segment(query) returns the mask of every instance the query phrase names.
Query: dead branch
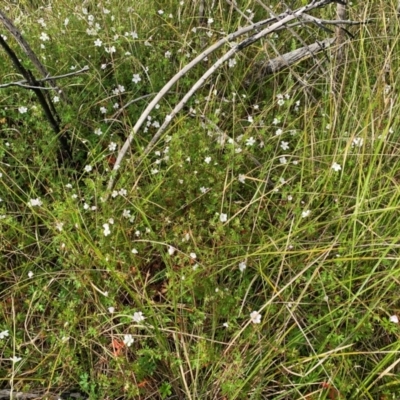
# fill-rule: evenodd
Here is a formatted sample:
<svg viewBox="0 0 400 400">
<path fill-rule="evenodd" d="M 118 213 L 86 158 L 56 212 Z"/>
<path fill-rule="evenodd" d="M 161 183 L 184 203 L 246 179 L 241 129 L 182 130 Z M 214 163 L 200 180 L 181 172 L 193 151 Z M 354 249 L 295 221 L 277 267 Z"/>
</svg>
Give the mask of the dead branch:
<svg viewBox="0 0 400 400">
<path fill-rule="evenodd" d="M 49 88 L 41 86 L 36 87 L 34 86 L 30 86 L 28 81 L 26 80 L 21 80 L 23 81 L 12 82 L 4 84 L 0 84 L 0 89 L 12 86 L 18 86 L 23 88 L 32 89 L 50 90 L 54 90 L 55 89 L 51 87 Z M 76 71 L 69 73 L 61 75 L 48 77 L 41 79 L 37 79 L 36 82 L 41 83 L 43 82 L 61 79 L 75 75 L 85 72 L 89 70 L 89 66 L 85 66 L 85 67 L 78 71 Z"/>
<path fill-rule="evenodd" d="M 22 35 L 9 18 L 0 10 L 0 20 L 6 28 L 19 44 L 27 56 L 40 73 L 44 78 L 48 77 L 50 75 L 45 68 L 38 58 Z M 64 101 L 68 101 L 65 95 L 62 91 L 61 92 L 54 81 L 50 79 L 49 82 L 53 89 L 59 91 L 61 97 Z"/>
</svg>

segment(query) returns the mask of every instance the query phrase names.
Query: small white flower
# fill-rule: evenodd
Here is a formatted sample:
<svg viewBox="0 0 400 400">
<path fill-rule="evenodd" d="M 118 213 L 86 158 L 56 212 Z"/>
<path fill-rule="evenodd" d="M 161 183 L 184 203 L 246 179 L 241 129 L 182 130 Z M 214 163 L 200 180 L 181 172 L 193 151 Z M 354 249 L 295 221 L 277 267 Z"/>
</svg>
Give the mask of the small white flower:
<svg viewBox="0 0 400 400">
<path fill-rule="evenodd" d="M 107 108 L 103 106 L 104 107 L 100 107 L 100 113 L 105 114 L 107 112 Z"/>
<path fill-rule="evenodd" d="M 257 311 L 253 311 L 250 315 L 251 322 L 254 324 L 259 324 L 261 321 L 261 314 Z"/>
<path fill-rule="evenodd" d="M 243 174 L 239 174 L 238 179 L 239 182 L 241 183 L 245 183 L 246 176 Z"/>
<path fill-rule="evenodd" d="M 139 83 L 141 80 L 141 78 L 139 74 L 134 74 L 132 80 L 135 84 Z"/>
<path fill-rule="evenodd" d="M 274 125 L 276 125 L 280 123 L 280 120 L 278 118 L 274 118 L 273 122 L 271 123 Z"/>
<path fill-rule="evenodd" d="M 279 158 L 279 162 L 282 164 L 287 164 L 287 160 L 286 157 L 282 156 L 284 157 L 281 157 Z"/>
<path fill-rule="evenodd" d="M 363 138 L 357 137 L 355 137 L 352 142 L 352 147 L 362 147 L 363 143 Z"/>
<path fill-rule="evenodd" d="M 168 122 L 172 120 L 172 116 L 170 115 L 166 115 L 165 120 Z"/>
<path fill-rule="evenodd" d="M 282 135 L 283 131 L 283 130 L 279 128 L 279 129 L 276 130 L 275 135 L 278 136 Z"/>
<path fill-rule="evenodd" d="M 192 259 L 196 259 L 197 257 L 196 253 L 192 252 L 189 254 Z"/>
<path fill-rule="evenodd" d="M 124 338 L 123 343 L 128 347 L 129 347 L 133 344 L 134 340 L 134 339 L 131 334 L 128 334 L 124 335 Z"/>
<path fill-rule="evenodd" d="M 26 113 L 28 111 L 27 107 L 23 106 L 22 106 L 18 108 L 19 113 L 22 114 Z"/>
<path fill-rule="evenodd" d="M 47 33 L 43 32 L 42 32 L 39 38 L 40 38 L 41 41 L 48 41 L 50 39 Z"/>
<path fill-rule="evenodd" d="M 247 138 L 245 145 L 246 143 L 246 146 L 253 146 L 255 144 L 256 140 L 252 137 L 251 136 L 248 140 Z"/>
<path fill-rule="evenodd" d="M 108 146 L 109 151 L 115 151 L 117 147 L 117 144 L 114 142 L 110 142 L 110 144 Z"/>
<path fill-rule="evenodd" d="M 103 132 L 102 131 L 100 128 L 96 128 L 98 129 L 95 129 L 94 134 L 99 136 L 102 135 Z"/>
<path fill-rule="evenodd" d="M 234 58 L 230 58 L 228 61 L 228 67 L 231 68 L 235 67 L 235 66 L 237 63 L 236 59 Z"/>
<path fill-rule="evenodd" d="M 60 99 L 58 96 L 54 96 L 53 98 L 53 102 L 56 103 L 58 103 Z"/>
<path fill-rule="evenodd" d="M 389 317 L 390 322 L 392 322 L 397 324 L 399 323 L 399 319 L 398 319 L 397 315 L 393 315 Z"/>
<path fill-rule="evenodd" d="M 43 204 L 40 198 L 35 198 L 37 199 L 32 199 L 28 201 L 27 205 L 31 207 L 39 206 L 43 206 L 41 205 Z"/>
<path fill-rule="evenodd" d="M 219 218 L 222 223 L 227 221 L 227 214 L 223 213 L 221 213 L 219 217 Z"/>
<path fill-rule="evenodd" d="M 209 25 L 211 25 L 214 21 L 214 19 L 212 18 L 208 18 L 207 23 Z"/>
<path fill-rule="evenodd" d="M 97 47 L 101 47 L 103 42 L 99 38 L 94 41 L 94 45 Z"/>
<path fill-rule="evenodd" d="M 112 314 L 115 312 L 115 307 L 112 307 L 112 306 L 108 308 L 109 313 Z"/>
<path fill-rule="evenodd" d="M 22 360 L 22 358 L 20 357 L 14 356 L 9 359 L 14 363 L 16 363 Z"/>
<path fill-rule="evenodd" d="M 310 210 L 306 210 L 302 212 L 302 218 L 305 218 L 309 216 L 311 212 Z"/>
<path fill-rule="evenodd" d="M 130 251 L 134 254 L 138 254 L 138 250 L 135 248 L 134 248 Z"/>
<path fill-rule="evenodd" d="M 172 53 L 170 51 L 166 51 L 168 52 L 165 52 L 164 57 L 165 55 L 165 58 L 169 59 L 171 57 Z"/>
<path fill-rule="evenodd" d="M 207 193 L 209 190 L 210 189 L 203 186 L 200 188 L 200 192 L 203 194 Z"/>
<path fill-rule="evenodd" d="M 116 50 L 115 46 L 112 46 L 108 48 L 105 48 L 105 51 L 110 54 L 112 54 L 116 52 Z"/>
<path fill-rule="evenodd" d="M 210 156 L 209 156 L 205 158 L 204 162 L 208 164 L 212 161 L 210 160 L 212 160 Z"/>
<path fill-rule="evenodd" d="M 281 143 L 280 147 L 284 150 L 288 150 L 289 148 L 289 143 L 284 141 L 281 141 Z"/>
<path fill-rule="evenodd" d="M 341 167 L 338 163 L 334 162 L 331 167 L 335 172 L 337 172 L 341 170 Z"/>
<path fill-rule="evenodd" d="M 110 235 L 111 231 L 110 230 L 109 224 L 108 223 L 104 223 L 106 224 L 103 224 L 103 230 L 104 228 L 103 232 L 104 236 L 106 236 Z"/>
<path fill-rule="evenodd" d="M 239 268 L 240 272 L 244 272 L 244 271 L 247 267 L 246 263 L 244 261 L 239 263 Z"/>
<path fill-rule="evenodd" d="M 131 217 L 131 211 L 127 209 L 124 209 L 122 215 L 123 217 L 127 219 Z"/>
<path fill-rule="evenodd" d="M 228 328 L 228 326 L 229 326 L 227 322 L 225 322 L 224 324 L 223 322 L 223 327 Z"/>
<path fill-rule="evenodd" d="M 134 322 L 139 323 L 145 320 L 145 317 L 144 317 L 142 312 L 135 312 L 132 318 Z"/>
<path fill-rule="evenodd" d="M 33 272 L 31 271 L 28 272 L 28 277 L 31 278 L 34 276 Z"/>
<path fill-rule="evenodd" d="M 163 15 L 164 13 L 164 11 L 160 9 L 159 11 L 158 9 L 158 13 L 159 15 Z"/>
<path fill-rule="evenodd" d="M 91 172 L 93 168 L 92 167 L 91 165 L 86 165 L 84 169 L 86 172 Z"/>
<path fill-rule="evenodd" d="M 169 246 L 168 249 L 168 254 L 171 256 L 175 253 L 176 249 L 172 246 Z"/>
<path fill-rule="evenodd" d="M 9 331 L 7 330 L 3 330 L 5 331 L 0 332 L 0 340 L 5 338 L 6 337 L 10 336 L 9 335 Z"/>
</svg>

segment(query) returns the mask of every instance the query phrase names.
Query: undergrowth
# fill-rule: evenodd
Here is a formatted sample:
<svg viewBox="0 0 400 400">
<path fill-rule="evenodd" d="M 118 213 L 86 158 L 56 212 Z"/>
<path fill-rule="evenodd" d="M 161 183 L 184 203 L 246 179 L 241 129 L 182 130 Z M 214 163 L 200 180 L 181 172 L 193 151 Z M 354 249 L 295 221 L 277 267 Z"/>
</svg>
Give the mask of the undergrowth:
<svg viewBox="0 0 400 400">
<path fill-rule="evenodd" d="M 146 146 L 177 102 L 222 53 L 208 58 L 185 75 L 162 100 L 136 136 L 122 164 L 112 194 L 105 190 L 119 150 L 149 101 L 180 68 L 223 35 L 269 15 L 257 1 L 238 2 L 242 15 L 222 0 L 199 16 L 199 1 L 155 1 L 55 2 L 4 2 L 1 8 L 14 22 L 53 77 L 89 67 L 88 71 L 57 80 L 61 92 L 49 91 L 66 132 L 70 134 L 74 160 L 59 161 L 59 143 L 32 92 L 17 86 L 1 88 L 0 109 L 0 350 L 1 387 L 23 392 L 60 393 L 75 389 L 93 399 L 391 399 L 400 396 L 398 361 L 399 343 L 399 189 L 398 21 L 394 1 L 367 1 L 349 6 L 349 19 L 369 20 L 369 24 L 347 28 L 355 37 L 346 41 L 343 59 L 337 61 L 334 48 L 276 74 L 260 78 L 258 61 L 303 45 L 286 30 L 246 49 L 223 67 L 201 88 L 172 122 L 150 153 L 143 157 Z M 1 54 L 0 84 L 22 79 L 6 56 Z M 328 34 L 311 26 L 298 32 L 310 44 Z M 6 30 L 0 30 L 27 68 L 34 69 Z M 334 5 L 313 13 L 322 18 L 335 18 Z M 276 1 L 275 13 L 283 12 Z"/>
</svg>

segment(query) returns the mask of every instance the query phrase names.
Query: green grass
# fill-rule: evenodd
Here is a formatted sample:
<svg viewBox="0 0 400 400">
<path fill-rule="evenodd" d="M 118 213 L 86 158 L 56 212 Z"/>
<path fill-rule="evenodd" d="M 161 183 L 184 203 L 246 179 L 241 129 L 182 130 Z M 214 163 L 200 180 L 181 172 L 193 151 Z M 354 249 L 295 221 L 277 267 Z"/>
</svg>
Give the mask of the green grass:
<svg viewBox="0 0 400 400">
<path fill-rule="evenodd" d="M 244 80 L 256 75 L 256 60 L 303 45 L 286 30 L 274 38 L 256 43 L 237 55 L 232 69 L 225 63 L 174 118 L 148 155 L 144 150 L 177 103 L 210 66 L 229 49 L 226 45 L 188 72 L 161 101 L 134 138 L 118 172 L 112 194 L 106 191 L 116 155 L 147 105 L 172 76 L 210 45 L 248 22 L 222 0 L 205 13 L 206 23 L 199 21 L 199 1 L 107 1 L 101 6 L 89 1 L 86 15 L 79 1 L 56 1 L 50 9 L 29 0 L 15 5 L 6 0 L 3 8 L 52 75 L 61 75 L 89 66 L 89 71 L 56 81 L 69 100 L 54 103 L 64 128 L 71 136 L 74 161 L 61 163 L 58 157 L 60 142 L 49 125 L 33 93 L 20 87 L 0 88 L 0 326 L 0 389 L 47 394 L 76 390 L 93 399 L 393 399 L 400 397 L 399 353 L 400 326 L 389 319 L 400 315 L 399 290 L 400 186 L 398 78 L 400 74 L 398 20 L 394 0 L 358 2 L 349 8 L 349 19 L 370 19 L 368 24 L 348 28 L 355 37 L 346 43 L 344 60 L 334 60 L 335 48 L 260 81 Z M 22 79 L 1 49 L 0 84 Z M 251 8 L 256 22 L 269 16 L 259 3 L 250 0 L 238 5 L 244 14 Z M 297 31 L 308 44 L 330 35 L 311 26 Z M 8 32 L 0 28 L 10 46 L 30 70 L 39 75 Z M 312 12 L 322 18 L 335 18 L 334 5 Z M 141 97 L 115 118 L 116 107 Z M 261 313 L 260 323 L 252 323 L 251 312 Z M 40 206 L 29 205 L 32 199 L 40 199 Z M 40 40 L 42 31 L 48 34 L 49 41 Z M 124 92 L 113 92 L 121 84 Z M 133 83 L 135 73 L 142 79 Z M 115 53 L 105 52 L 114 45 Z"/>
</svg>

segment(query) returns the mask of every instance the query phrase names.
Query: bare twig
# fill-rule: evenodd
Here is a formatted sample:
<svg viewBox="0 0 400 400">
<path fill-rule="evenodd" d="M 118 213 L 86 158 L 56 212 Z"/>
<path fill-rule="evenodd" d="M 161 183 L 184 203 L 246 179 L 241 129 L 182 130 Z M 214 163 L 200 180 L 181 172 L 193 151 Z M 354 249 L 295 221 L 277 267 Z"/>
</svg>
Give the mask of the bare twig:
<svg viewBox="0 0 400 400">
<path fill-rule="evenodd" d="M 49 88 L 41 86 L 30 86 L 28 81 L 26 80 L 21 80 L 23 81 L 12 82 L 4 84 L 0 84 L 0 89 L 12 86 L 17 86 L 29 89 L 51 90 L 55 90 L 55 88 L 51 87 Z M 89 70 L 89 67 L 85 66 L 85 67 L 78 71 L 73 72 L 61 75 L 48 77 L 41 79 L 36 79 L 36 82 L 40 83 L 48 81 L 56 80 L 75 75 L 85 72 Z"/>
<path fill-rule="evenodd" d="M 14 25 L 10 19 L 0 10 L 0 20 L 6 28 L 19 44 L 25 53 L 35 66 L 44 78 L 50 76 L 46 69 L 40 61 L 27 42 L 19 31 Z M 50 79 L 49 82 L 53 89 L 59 91 L 59 89 L 54 81 Z M 60 95 L 64 101 L 68 101 L 65 95 L 61 90 Z"/>
</svg>

